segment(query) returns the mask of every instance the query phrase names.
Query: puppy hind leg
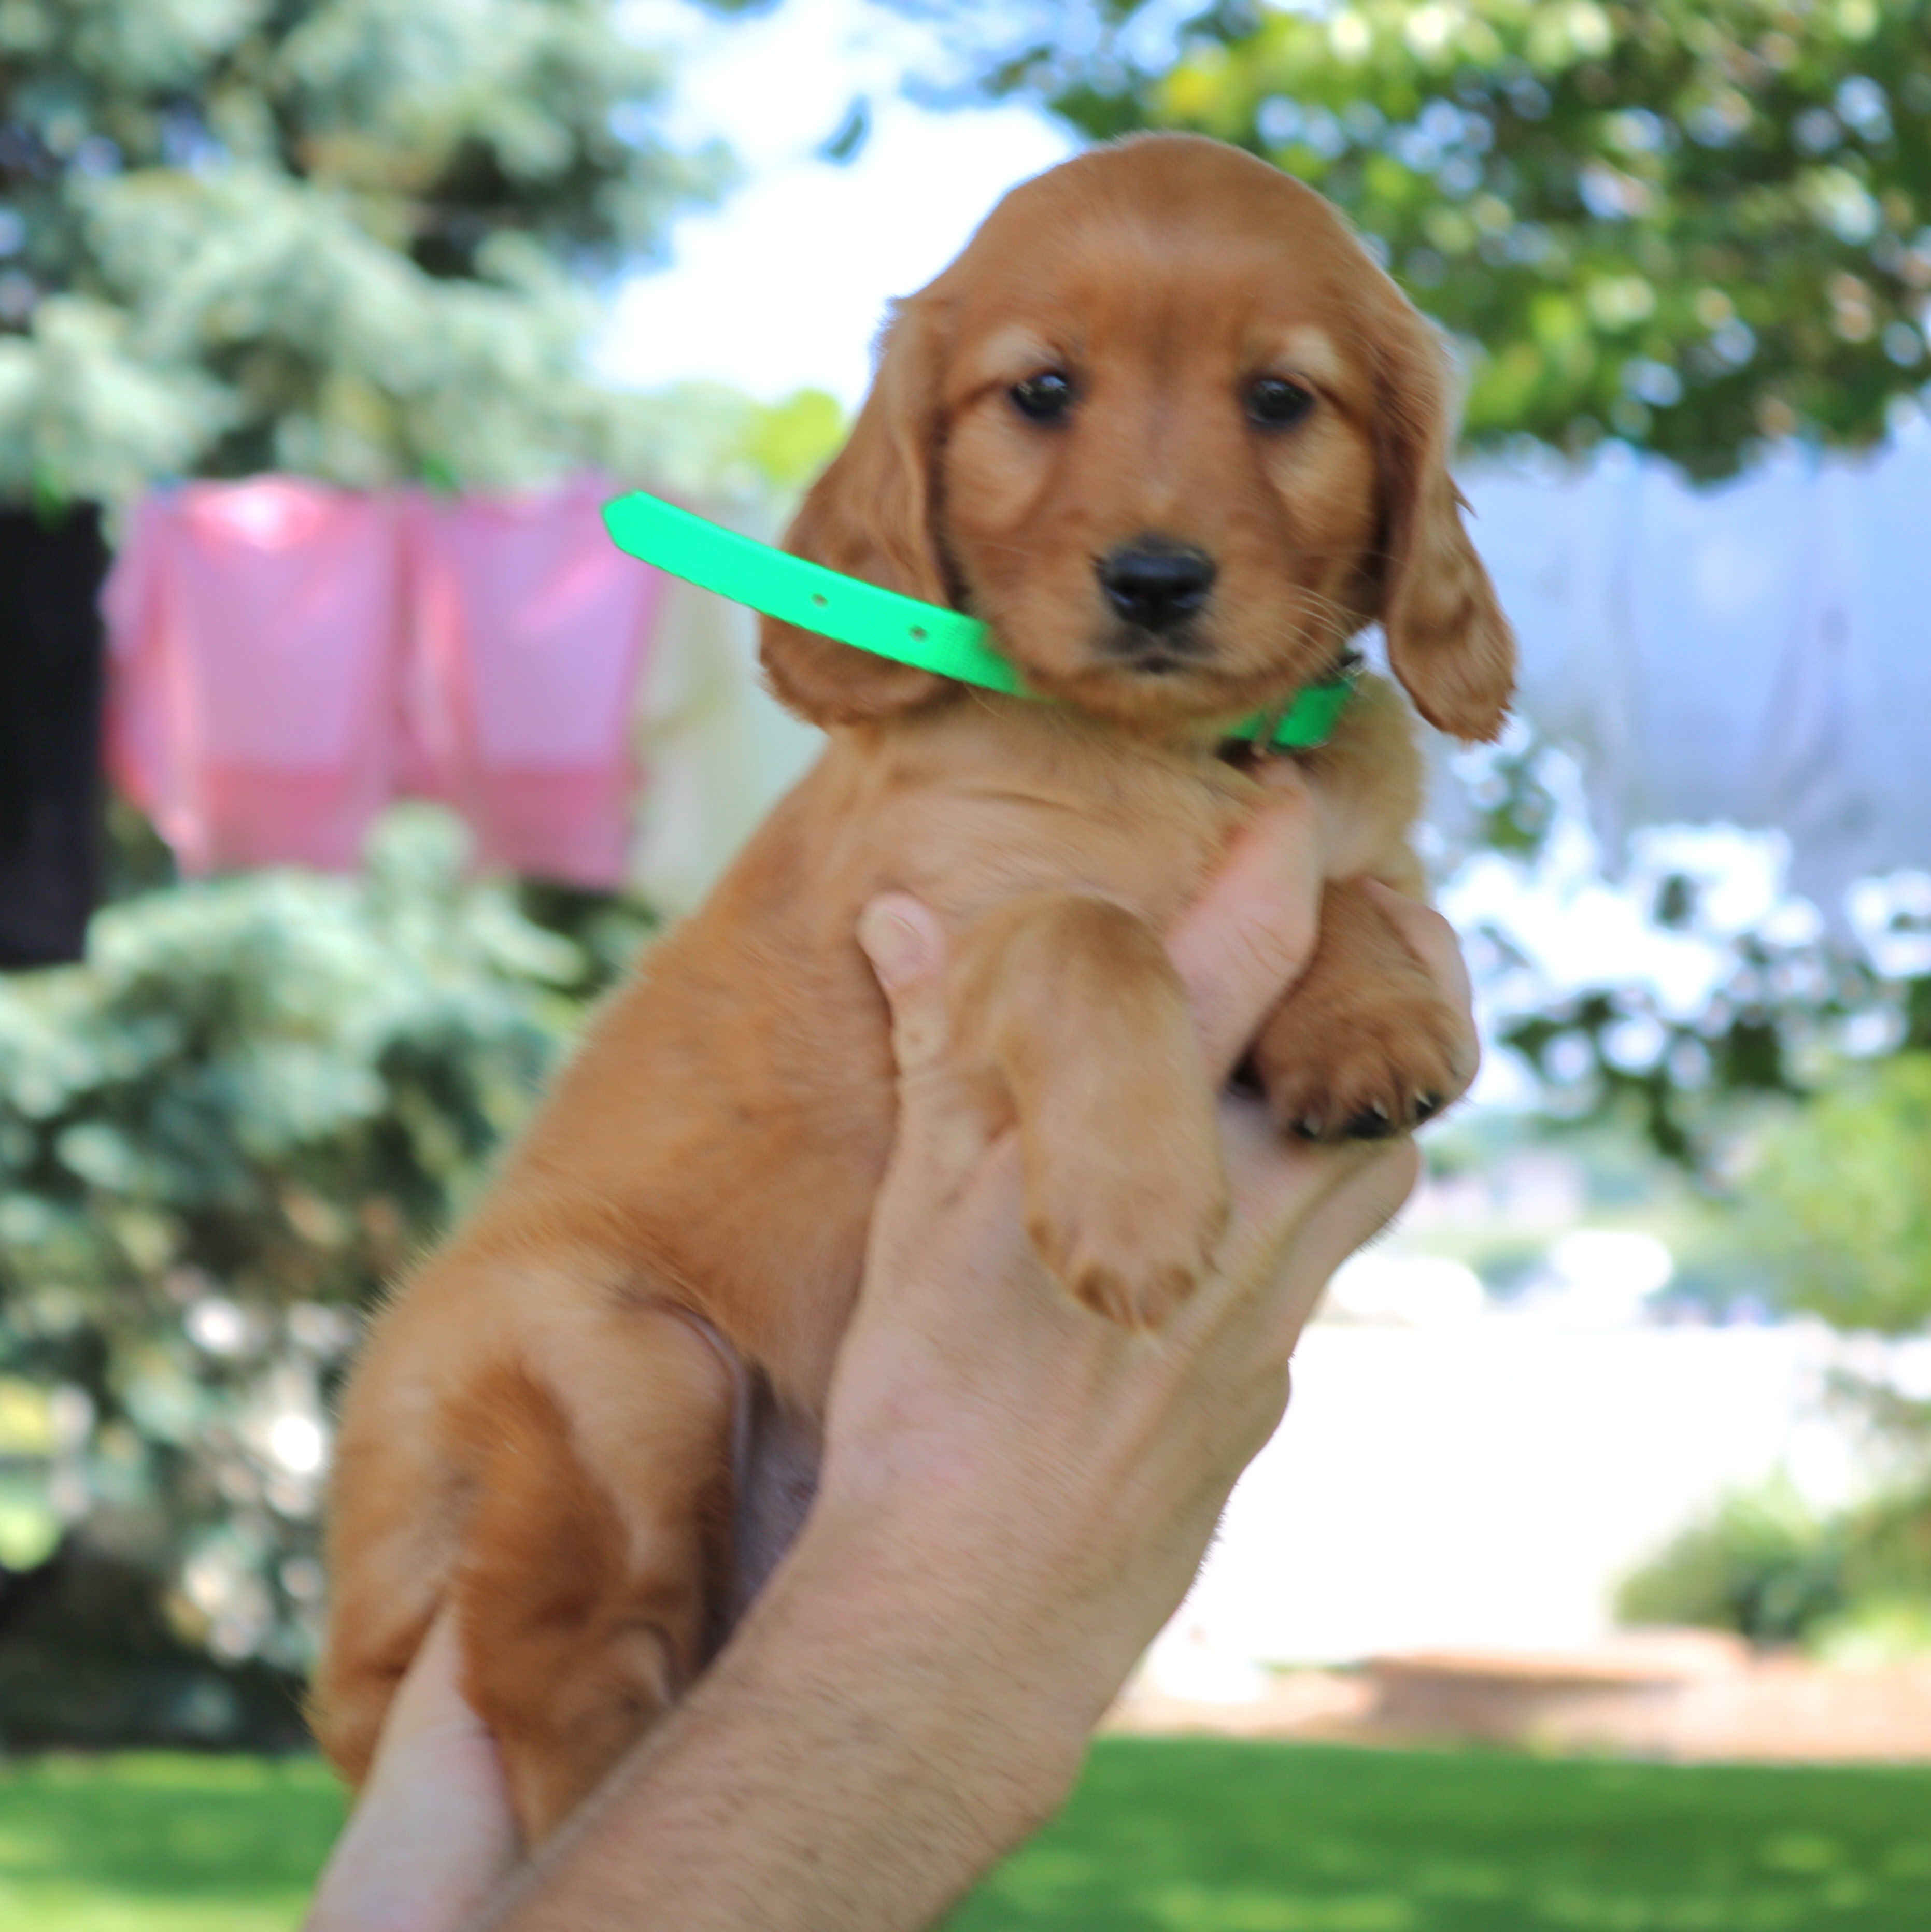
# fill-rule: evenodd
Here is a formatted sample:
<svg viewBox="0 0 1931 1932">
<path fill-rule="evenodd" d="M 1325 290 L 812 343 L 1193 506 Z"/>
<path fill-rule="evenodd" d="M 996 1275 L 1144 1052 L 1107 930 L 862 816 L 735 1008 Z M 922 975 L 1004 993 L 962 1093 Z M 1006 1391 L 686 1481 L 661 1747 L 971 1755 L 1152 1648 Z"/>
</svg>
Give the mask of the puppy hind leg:
<svg viewBox="0 0 1931 1932">
<path fill-rule="evenodd" d="M 969 933 L 955 968 L 955 1041 L 964 1055 L 986 1063 L 1013 1108 L 1021 1136 L 1028 1228 L 1044 1261 L 1074 1294 L 1094 1309 L 1130 1326 L 1155 1328 L 1198 1282 L 1226 1221 L 1228 1203 L 1210 1085 L 1184 990 L 1158 933 L 1125 907 L 1092 896 L 1054 892 L 1028 896 L 999 908 Z"/>
<path fill-rule="evenodd" d="M 441 1600 L 458 1546 L 465 1484 L 434 1426 L 435 1400 L 409 1372 L 406 1352 L 393 1352 L 371 1360 L 352 1385 L 343 1411 L 331 1486 L 328 1543 L 331 1592 L 327 1634 L 306 1704 L 307 1718 L 326 1756 L 348 1783 L 358 1786 L 366 1775 L 392 1695 L 415 1654 Z"/>
<path fill-rule="evenodd" d="M 523 1370 L 500 1370 L 475 1389 L 457 1426 L 475 1444 L 479 1488 L 454 1591 L 465 1659 L 466 1694 L 496 1738 L 524 1842 L 534 1845 L 554 1828 L 687 1687 L 707 1659 L 715 1607 L 727 1583 L 732 1379 L 716 1353 L 690 1324 L 660 1309 L 615 1314 L 553 1349 L 542 1380 Z"/>
</svg>

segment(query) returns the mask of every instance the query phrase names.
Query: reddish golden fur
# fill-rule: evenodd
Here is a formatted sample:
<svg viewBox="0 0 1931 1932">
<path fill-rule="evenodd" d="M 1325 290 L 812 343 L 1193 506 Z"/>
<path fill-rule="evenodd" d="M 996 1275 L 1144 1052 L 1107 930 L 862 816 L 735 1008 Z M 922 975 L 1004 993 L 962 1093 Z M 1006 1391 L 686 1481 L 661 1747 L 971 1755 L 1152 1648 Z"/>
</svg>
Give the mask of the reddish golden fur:
<svg viewBox="0 0 1931 1932">
<path fill-rule="evenodd" d="M 1221 723 L 1321 676 L 1353 632 L 1379 616 L 1397 675 L 1429 720 L 1465 737 L 1493 735 L 1510 696 L 1513 645 L 1462 527 L 1445 462 L 1450 422 L 1431 334 L 1318 197 L 1253 160 L 1205 140 L 1164 136 L 1094 152 L 1014 192 L 944 275 L 899 308 L 853 438 L 807 498 L 790 548 L 911 594 L 976 609 L 1052 706 L 986 696 L 773 622 L 765 629 L 768 674 L 788 703 L 832 729 L 823 759 L 766 824 L 702 911 L 650 952 L 640 979 L 610 1002 L 479 1210 L 383 1312 L 344 1404 L 332 1526 L 334 1610 L 314 1708 L 324 1746 L 352 1779 L 363 1774 L 391 1690 L 444 1598 L 459 1607 L 472 1696 L 500 1739 L 526 1837 L 546 1833 L 703 1664 L 728 1603 L 735 1356 L 808 1435 L 820 1418 L 893 1124 L 885 1008 L 853 934 L 860 907 L 888 888 L 918 893 L 955 934 L 955 1039 L 1022 1135 L 1033 1238 L 1068 1288 L 1120 1319 L 1153 1324 L 1200 1276 L 1225 1211 L 1210 1099 L 1186 1008 L 1159 939 L 1255 797 L 1254 779 L 1213 756 Z M 1328 747 L 1303 759 L 1338 836 L 1315 966 L 1257 1040 L 1253 1060 L 1282 1121 L 1334 1132 L 1375 1108 L 1398 1127 L 1457 1086 L 1455 1024 L 1357 878 L 1420 889 L 1405 832 L 1418 808 L 1419 766 L 1406 708 L 1390 686 L 1369 680 Z M 1112 657 L 1093 560 L 1148 531 L 1210 551 L 1219 572 L 1186 665 L 1148 675 Z M 1290 374 L 1318 396 L 1308 419 L 1286 432 L 1257 430 L 1242 412 L 1246 384 Z M 1049 365 L 1072 373 L 1080 400 L 1069 423 L 1042 428 L 1012 409 L 1009 386 Z"/>
</svg>

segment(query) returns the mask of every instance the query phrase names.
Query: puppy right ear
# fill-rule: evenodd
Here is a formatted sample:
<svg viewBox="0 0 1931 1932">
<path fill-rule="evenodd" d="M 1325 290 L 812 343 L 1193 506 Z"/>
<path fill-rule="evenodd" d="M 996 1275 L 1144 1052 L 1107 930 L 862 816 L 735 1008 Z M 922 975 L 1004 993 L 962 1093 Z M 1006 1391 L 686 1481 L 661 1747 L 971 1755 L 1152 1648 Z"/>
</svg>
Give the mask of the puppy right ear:
<svg viewBox="0 0 1931 1932">
<path fill-rule="evenodd" d="M 928 602 L 945 604 L 951 601 L 933 527 L 934 467 L 939 424 L 940 316 L 931 298 L 916 296 L 894 305 L 871 387 L 846 445 L 811 488 L 783 538 L 783 549 L 845 574 Z M 761 622 L 761 658 L 770 686 L 782 702 L 811 723 L 828 725 L 867 722 L 912 709 L 937 695 L 950 681 L 766 616 Z"/>
<path fill-rule="evenodd" d="M 1387 321 L 1374 340 L 1379 404 L 1376 427 L 1385 530 L 1381 615 L 1391 667 L 1423 716 L 1438 729 L 1468 742 L 1494 740 L 1504 728 L 1514 688 L 1516 657 L 1514 634 L 1463 520 L 1464 502 L 1449 471 L 1454 423 L 1446 355 L 1432 329 L 1390 285 Z"/>
</svg>

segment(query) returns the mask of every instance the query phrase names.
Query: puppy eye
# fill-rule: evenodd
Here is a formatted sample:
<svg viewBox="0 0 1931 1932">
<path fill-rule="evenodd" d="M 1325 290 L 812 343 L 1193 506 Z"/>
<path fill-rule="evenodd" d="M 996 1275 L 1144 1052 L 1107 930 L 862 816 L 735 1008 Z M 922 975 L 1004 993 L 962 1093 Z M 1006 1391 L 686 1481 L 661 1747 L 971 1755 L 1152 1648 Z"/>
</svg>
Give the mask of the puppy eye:
<svg viewBox="0 0 1931 1932">
<path fill-rule="evenodd" d="M 1247 414 L 1258 426 L 1276 429 L 1291 425 L 1303 418 L 1312 408 L 1315 399 L 1312 392 L 1300 385 L 1281 377 L 1261 377 L 1250 387 L 1246 400 Z"/>
<path fill-rule="evenodd" d="M 1048 370 L 1014 384 L 1008 392 L 1015 406 L 1024 416 L 1037 422 L 1055 422 L 1065 416 L 1073 402 L 1073 389 L 1069 378 L 1060 370 Z"/>
</svg>

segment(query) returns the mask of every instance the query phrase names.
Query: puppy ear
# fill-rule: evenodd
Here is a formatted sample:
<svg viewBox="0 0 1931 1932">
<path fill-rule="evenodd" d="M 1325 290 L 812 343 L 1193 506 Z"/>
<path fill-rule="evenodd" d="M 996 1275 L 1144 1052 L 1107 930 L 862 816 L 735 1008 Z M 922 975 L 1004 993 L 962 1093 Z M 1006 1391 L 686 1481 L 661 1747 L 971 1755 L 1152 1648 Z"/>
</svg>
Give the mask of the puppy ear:
<svg viewBox="0 0 1931 1932">
<path fill-rule="evenodd" d="M 939 419 L 940 318 L 931 299 L 916 296 L 898 304 L 884 334 L 874 382 L 846 445 L 809 490 L 782 541 L 785 550 L 898 592 L 942 605 L 951 602 L 933 528 L 934 468 Z M 823 725 L 859 722 L 910 710 L 935 697 L 949 681 L 769 617 L 761 622 L 761 658 L 769 684 L 779 699 L 808 722 Z"/>
<path fill-rule="evenodd" d="M 1376 344 L 1378 454 L 1382 484 L 1384 552 L 1381 613 L 1391 667 L 1423 716 L 1440 730 L 1465 740 L 1492 740 L 1501 734 L 1514 690 L 1516 643 L 1486 570 L 1463 526 L 1464 501 L 1447 468 L 1455 421 L 1446 356 L 1427 325 L 1399 296 L 1402 311 Z"/>
</svg>

